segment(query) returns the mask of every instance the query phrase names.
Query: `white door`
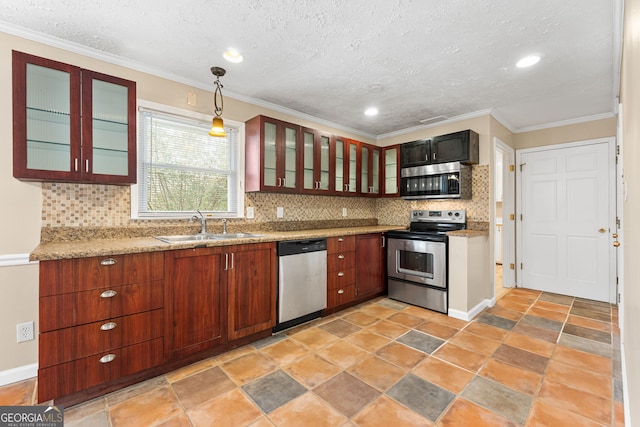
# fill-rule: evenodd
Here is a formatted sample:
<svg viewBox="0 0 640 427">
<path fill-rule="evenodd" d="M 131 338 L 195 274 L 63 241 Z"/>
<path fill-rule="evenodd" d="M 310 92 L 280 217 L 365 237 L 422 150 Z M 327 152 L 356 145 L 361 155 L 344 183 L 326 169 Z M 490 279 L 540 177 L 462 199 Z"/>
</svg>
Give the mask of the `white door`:
<svg viewBox="0 0 640 427">
<path fill-rule="evenodd" d="M 521 237 L 520 246 L 521 278 L 519 282 L 522 287 L 609 302 L 611 298 L 612 269 L 610 234 L 614 224 L 612 214 L 613 197 L 611 173 L 616 168 L 611 158 L 611 140 L 562 148 L 527 150 L 521 154 L 520 191 Z"/>
<path fill-rule="evenodd" d="M 510 147 L 503 142 L 496 138 L 495 141 L 495 156 L 499 153 L 502 159 L 501 176 L 501 196 L 495 195 L 496 201 L 500 199 L 502 207 L 501 211 L 502 224 L 500 232 L 500 260 L 502 263 L 503 282 L 502 284 L 504 288 L 514 287 L 516 283 L 515 270 L 511 268 L 516 263 L 515 238 L 515 229 L 514 220 L 510 219 L 515 217 L 515 177 L 514 168 L 510 167 L 515 164 L 515 154 L 514 149 Z M 496 186 L 498 180 L 496 177 Z"/>
</svg>

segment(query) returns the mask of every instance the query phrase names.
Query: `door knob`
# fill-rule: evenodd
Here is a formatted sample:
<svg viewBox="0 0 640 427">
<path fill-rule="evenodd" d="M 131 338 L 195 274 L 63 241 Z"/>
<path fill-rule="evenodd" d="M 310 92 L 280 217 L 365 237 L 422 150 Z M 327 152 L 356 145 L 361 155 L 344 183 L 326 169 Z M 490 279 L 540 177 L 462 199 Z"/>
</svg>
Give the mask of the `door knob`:
<svg viewBox="0 0 640 427">
<path fill-rule="evenodd" d="M 605 228 L 601 228 L 597 231 L 600 233 L 605 233 L 606 231 L 606 229 Z"/>
<path fill-rule="evenodd" d="M 614 243 L 613 241 L 613 246 L 615 247 L 619 247 L 620 245 L 621 244 L 617 241 L 615 241 Z"/>
</svg>

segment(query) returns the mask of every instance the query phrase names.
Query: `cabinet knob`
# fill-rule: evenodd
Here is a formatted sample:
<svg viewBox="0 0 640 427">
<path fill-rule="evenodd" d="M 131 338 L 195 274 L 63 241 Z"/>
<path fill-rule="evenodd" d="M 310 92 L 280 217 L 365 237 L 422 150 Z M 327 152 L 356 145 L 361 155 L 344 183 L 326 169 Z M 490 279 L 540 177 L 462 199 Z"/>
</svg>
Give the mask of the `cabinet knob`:
<svg viewBox="0 0 640 427">
<path fill-rule="evenodd" d="M 337 293 L 340 294 L 344 294 L 344 290 L 343 289 L 339 289 Z"/>
<path fill-rule="evenodd" d="M 343 242 L 344 240 L 344 239 L 340 237 L 339 239 L 338 237 L 338 242 Z"/>
<path fill-rule="evenodd" d="M 117 323 L 113 322 L 109 322 L 100 326 L 100 330 L 105 331 L 107 331 L 115 329 L 117 327 Z"/>
<path fill-rule="evenodd" d="M 111 290 L 107 290 L 100 294 L 100 297 L 103 298 L 111 298 L 116 296 L 117 295 L 117 291 Z"/>
<path fill-rule="evenodd" d="M 114 354 L 107 354 L 99 359 L 99 362 L 105 364 L 105 363 L 109 363 L 116 359 L 116 355 Z"/>
<path fill-rule="evenodd" d="M 338 277 L 343 277 L 344 276 L 344 272 L 338 272 Z"/>
<path fill-rule="evenodd" d="M 338 254 L 338 259 L 343 259 L 346 257 L 344 255 L 340 254 L 339 256 Z"/>
<path fill-rule="evenodd" d="M 108 266 L 115 265 L 117 262 L 117 260 L 112 258 L 108 258 L 106 259 L 102 259 L 104 260 L 100 261 L 100 265 L 104 266 Z"/>
</svg>

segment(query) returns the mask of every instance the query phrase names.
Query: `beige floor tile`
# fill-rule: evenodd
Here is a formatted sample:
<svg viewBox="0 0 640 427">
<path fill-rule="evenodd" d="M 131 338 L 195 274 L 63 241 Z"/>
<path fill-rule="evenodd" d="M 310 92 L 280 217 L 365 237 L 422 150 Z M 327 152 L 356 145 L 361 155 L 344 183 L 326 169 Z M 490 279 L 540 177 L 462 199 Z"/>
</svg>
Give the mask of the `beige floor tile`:
<svg viewBox="0 0 640 427">
<path fill-rule="evenodd" d="M 474 375 L 472 372 L 430 356 L 428 359 L 424 360 L 415 367 L 412 372 L 416 375 L 424 379 L 442 387 L 456 394 L 460 393 L 469 382 L 473 379 Z"/>
<path fill-rule="evenodd" d="M 387 320 L 382 320 L 376 323 L 375 323 L 368 327 L 368 330 L 378 334 L 389 338 L 394 339 L 405 333 L 411 329 L 403 325 Z"/>
<path fill-rule="evenodd" d="M 278 368 L 272 360 L 261 354 L 253 352 L 219 365 L 235 383 L 239 385 L 243 385 L 267 374 Z"/>
<path fill-rule="evenodd" d="M 314 327 L 315 328 L 309 328 L 292 335 L 290 335 L 291 338 L 300 342 L 308 347 L 313 350 L 318 350 L 338 340 L 338 337 L 330 333 L 318 328 Z"/>
<path fill-rule="evenodd" d="M 347 421 L 347 418 L 331 407 L 314 394 L 309 392 L 276 409 L 269 414 L 269 417 L 277 427 L 298 427 L 302 426 L 309 427 L 335 427 Z"/>
<path fill-rule="evenodd" d="M 260 350 L 261 353 L 271 358 L 278 366 L 284 366 L 304 357 L 310 353 L 310 350 L 305 346 L 291 339 L 286 339 Z"/>
<path fill-rule="evenodd" d="M 353 420 L 359 427 L 391 427 L 410 426 L 415 427 L 426 426 L 433 426 L 434 424 L 409 409 L 386 396 L 382 396 L 354 417 Z"/>
<path fill-rule="evenodd" d="M 170 386 L 164 386 L 157 389 L 138 395 L 119 404 L 110 409 L 110 416 L 113 427 L 128 426 L 151 426 L 168 420 L 182 413 L 182 408 L 178 400 Z"/>
<path fill-rule="evenodd" d="M 214 399 L 208 401 L 187 411 L 188 416 L 195 427 L 207 426 L 216 427 L 229 427 L 246 426 L 257 420 L 263 415 L 261 410 L 247 397 L 240 390 L 236 388 Z"/>
<path fill-rule="evenodd" d="M 427 356 L 427 354 L 396 342 L 393 342 L 377 351 L 376 355 L 404 369 L 411 369 L 415 366 Z"/>
<path fill-rule="evenodd" d="M 360 360 L 368 356 L 369 353 L 354 345 L 341 340 L 317 352 L 317 355 L 338 366 L 345 369 L 351 366 Z"/>
<path fill-rule="evenodd" d="M 26 380 L 10 384 L 0 388 L 0 406 L 24 406 L 33 404 L 36 384 L 35 378 Z"/>
<path fill-rule="evenodd" d="M 407 371 L 384 360 L 376 356 L 370 356 L 349 368 L 349 372 L 381 391 L 386 391 L 394 385 L 405 375 Z"/>
<path fill-rule="evenodd" d="M 213 358 L 207 358 L 207 359 L 197 362 L 180 369 L 171 372 L 165 375 L 169 383 L 173 383 L 194 374 L 202 371 L 208 369 L 217 365 L 217 361 Z"/>
<path fill-rule="evenodd" d="M 310 388 L 314 388 L 341 372 L 341 368 L 314 354 L 313 354 L 288 365 L 284 370 L 291 375 L 298 381 Z"/>
<path fill-rule="evenodd" d="M 391 341 L 390 339 L 377 334 L 368 330 L 362 330 L 344 338 L 344 341 L 348 342 L 355 345 L 369 352 L 374 352 L 386 345 Z"/>
</svg>

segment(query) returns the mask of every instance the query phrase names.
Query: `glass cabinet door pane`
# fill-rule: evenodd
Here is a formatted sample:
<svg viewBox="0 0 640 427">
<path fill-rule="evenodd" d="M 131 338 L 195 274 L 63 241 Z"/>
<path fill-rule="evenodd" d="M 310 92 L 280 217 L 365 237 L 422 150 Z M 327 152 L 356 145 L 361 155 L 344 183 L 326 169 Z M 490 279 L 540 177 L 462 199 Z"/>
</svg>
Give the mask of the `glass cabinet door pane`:
<svg viewBox="0 0 640 427">
<path fill-rule="evenodd" d="M 93 162 L 92 173 L 97 174 L 120 175 L 128 176 L 128 89 L 124 86 L 93 79 L 92 84 L 92 128 Z"/>
<path fill-rule="evenodd" d="M 305 132 L 303 133 L 304 140 L 304 149 L 303 153 L 304 157 L 303 162 L 304 166 L 303 167 L 304 180 L 303 184 L 305 189 L 314 189 L 314 172 L 313 168 L 314 164 L 314 139 L 315 135 L 313 133 Z"/>
<path fill-rule="evenodd" d="M 394 194 L 398 192 L 397 162 L 397 148 L 385 150 L 385 194 Z"/>
<path fill-rule="evenodd" d="M 372 192 L 375 194 L 379 194 L 380 162 L 380 150 L 373 150 L 372 155 Z"/>
<path fill-rule="evenodd" d="M 340 192 L 345 191 L 344 184 L 344 141 L 336 139 L 335 143 L 336 151 L 336 156 L 335 163 L 336 161 L 335 172 L 335 191 Z"/>
<path fill-rule="evenodd" d="M 71 172 L 70 89 L 70 77 L 69 73 L 32 64 L 27 64 L 26 72 L 27 144 L 27 169 Z"/>
<path fill-rule="evenodd" d="M 329 190 L 329 174 L 330 142 L 330 138 L 325 136 L 321 136 L 320 143 L 321 143 L 320 150 L 320 190 Z"/>
<path fill-rule="evenodd" d="M 275 186 L 276 184 L 276 125 L 272 123 L 266 122 L 264 124 L 264 186 Z"/>
<path fill-rule="evenodd" d="M 357 148 L 356 144 L 349 144 L 349 180 L 348 191 L 353 193 L 357 192 Z"/>
<path fill-rule="evenodd" d="M 297 149 L 297 133 L 296 129 L 290 128 L 285 128 L 285 179 L 283 186 L 287 188 L 296 188 L 296 171 Z"/>
<path fill-rule="evenodd" d="M 362 147 L 361 156 L 362 160 L 361 173 L 361 193 L 365 194 L 369 193 L 369 172 L 368 167 L 369 151 L 367 147 Z"/>
</svg>

